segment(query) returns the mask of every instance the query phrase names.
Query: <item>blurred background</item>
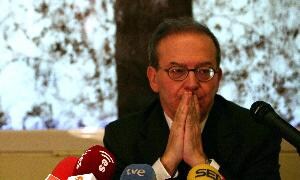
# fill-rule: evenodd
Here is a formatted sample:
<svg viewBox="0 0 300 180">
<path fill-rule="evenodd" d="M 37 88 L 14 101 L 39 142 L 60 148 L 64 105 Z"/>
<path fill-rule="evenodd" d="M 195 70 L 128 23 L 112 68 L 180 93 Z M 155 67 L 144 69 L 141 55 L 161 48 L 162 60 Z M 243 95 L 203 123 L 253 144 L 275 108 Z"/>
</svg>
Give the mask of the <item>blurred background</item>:
<svg viewBox="0 0 300 180">
<path fill-rule="evenodd" d="M 294 126 L 300 126 L 300 23 L 300 1 L 296 0 L 211 0 L 207 1 L 197 0 L 153 0 L 147 1 L 135 0 L 0 0 L 0 130 L 33 130 L 54 129 L 65 130 L 83 128 L 100 128 L 122 115 L 138 110 L 147 104 L 153 96 L 148 86 L 145 72 L 147 64 L 146 45 L 151 33 L 161 20 L 169 17 L 192 16 L 198 21 L 207 25 L 215 34 L 220 41 L 222 53 L 221 67 L 224 73 L 219 93 L 229 100 L 231 100 L 244 107 L 249 108 L 254 101 L 261 100 L 270 103 L 278 114 Z"/>
</svg>

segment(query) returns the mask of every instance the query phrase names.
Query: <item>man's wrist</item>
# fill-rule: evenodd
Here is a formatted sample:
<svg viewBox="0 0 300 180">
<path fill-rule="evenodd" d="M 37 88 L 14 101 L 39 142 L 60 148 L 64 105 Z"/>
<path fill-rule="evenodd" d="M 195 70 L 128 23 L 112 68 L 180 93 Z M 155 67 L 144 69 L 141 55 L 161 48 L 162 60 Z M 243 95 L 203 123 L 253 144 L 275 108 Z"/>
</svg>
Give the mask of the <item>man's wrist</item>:
<svg viewBox="0 0 300 180">
<path fill-rule="evenodd" d="M 172 176 L 176 171 L 176 167 L 178 166 L 171 166 L 172 163 L 167 160 L 166 158 L 162 157 L 161 156 L 160 161 L 161 163 L 170 176 Z"/>
<path fill-rule="evenodd" d="M 169 173 L 165 168 L 163 164 L 161 163 L 161 159 L 159 158 L 152 166 L 155 172 L 157 179 L 158 180 L 167 179 L 174 178 L 178 176 L 178 172 L 177 169 L 174 175 L 173 174 L 169 174 Z"/>
</svg>

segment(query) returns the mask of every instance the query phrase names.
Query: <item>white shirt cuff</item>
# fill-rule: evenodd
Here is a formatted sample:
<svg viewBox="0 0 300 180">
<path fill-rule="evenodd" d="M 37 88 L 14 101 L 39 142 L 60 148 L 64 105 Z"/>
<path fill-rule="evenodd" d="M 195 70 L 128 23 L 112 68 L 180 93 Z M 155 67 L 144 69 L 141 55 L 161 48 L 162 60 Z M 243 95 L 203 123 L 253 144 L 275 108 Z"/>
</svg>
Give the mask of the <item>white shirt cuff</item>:
<svg viewBox="0 0 300 180">
<path fill-rule="evenodd" d="M 152 169 L 153 168 L 156 175 L 156 179 L 159 180 L 163 180 L 168 179 L 173 177 L 170 175 L 169 174 L 163 165 L 160 160 L 160 158 L 152 165 Z M 174 177 L 177 177 L 178 176 L 178 172 L 177 170 Z"/>
<path fill-rule="evenodd" d="M 220 166 L 214 159 L 210 159 L 209 162 L 210 160 L 209 165 L 213 167 L 217 170 L 221 169 L 220 168 Z"/>
</svg>

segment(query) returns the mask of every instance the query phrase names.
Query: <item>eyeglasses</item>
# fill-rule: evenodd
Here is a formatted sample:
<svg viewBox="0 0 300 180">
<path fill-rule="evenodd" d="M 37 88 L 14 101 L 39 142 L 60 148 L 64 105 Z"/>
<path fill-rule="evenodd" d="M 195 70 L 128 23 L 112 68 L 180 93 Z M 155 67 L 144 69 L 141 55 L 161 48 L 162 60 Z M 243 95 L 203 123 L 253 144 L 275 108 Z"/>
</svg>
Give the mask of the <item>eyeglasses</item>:
<svg viewBox="0 0 300 180">
<path fill-rule="evenodd" d="M 181 66 L 173 66 L 167 69 L 163 69 L 168 73 L 169 78 L 175 81 L 182 81 L 187 78 L 188 75 L 190 71 L 193 71 L 197 79 L 202 82 L 206 82 L 212 79 L 214 76 L 218 71 L 210 67 L 200 67 L 192 69 L 189 69 L 185 67 Z"/>
</svg>

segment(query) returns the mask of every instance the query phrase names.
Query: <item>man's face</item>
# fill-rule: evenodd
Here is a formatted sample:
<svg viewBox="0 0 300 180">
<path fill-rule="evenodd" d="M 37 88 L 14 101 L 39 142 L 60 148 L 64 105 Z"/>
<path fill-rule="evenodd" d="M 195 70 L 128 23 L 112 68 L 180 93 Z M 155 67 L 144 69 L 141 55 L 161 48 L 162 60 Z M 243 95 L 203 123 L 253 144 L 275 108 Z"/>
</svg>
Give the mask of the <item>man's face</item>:
<svg viewBox="0 0 300 180">
<path fill-rule="evenodd" d="M 206 82 L 202 82 L 197 79 L 194 73 L 190 71 L 186 79 L 179 81 L 175 81 L 170 78 L 165 70 L 173 66 L 185 67 L 189 69 L 193 69 L 199 67 L 211 67 L 216 70 L 218 69 L 216 58 L 216 49 L 214 44 L 210 37 L 204 34 L 185 32 L 187 33 L 172 34 L 162 39 L 157 46 L 157 51 L 159 66 L 157 70 L 152 67 L 148 67 L 147 74 L 150 84 L 153 91 L 159 93 L 160 100 L 164 111 L 169 117 L 173 119 L 182 96 L 185 91 L 190 91 L 198 97 L 201 115 L 202 116 L 206 116 L 210 109 L 213 103 L 214 97 L 218 89 L 222 73 L 220 69 L 212 79 Z"/>
</svg>

